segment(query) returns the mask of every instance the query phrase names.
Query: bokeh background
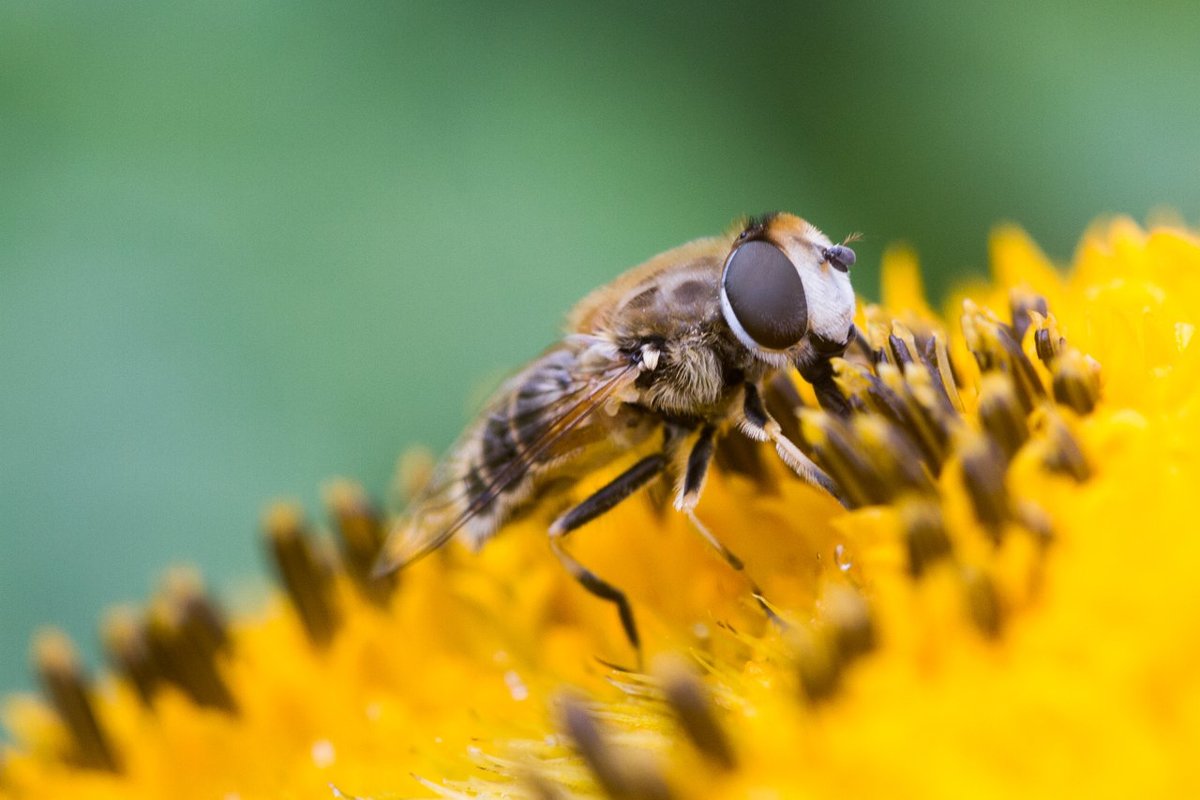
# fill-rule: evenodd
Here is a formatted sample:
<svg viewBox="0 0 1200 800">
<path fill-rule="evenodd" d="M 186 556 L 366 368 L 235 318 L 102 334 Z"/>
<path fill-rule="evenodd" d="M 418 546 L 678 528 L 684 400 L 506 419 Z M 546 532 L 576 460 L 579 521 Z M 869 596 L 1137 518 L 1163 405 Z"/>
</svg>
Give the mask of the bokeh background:
<svg viewBox="0 0 1200 800">
<path fill-rule="evenodd" d="M 479 387 L 553 340 L 563 311 L 587 290 L 663 248 L 722 229 L 737 215 L 779 208 L 798 211 L 836 237 L 862 230 L 854 279 L 863 295 L 876 295 L 878 257 L 886 243 L 907 239 L 922 255 L 936 289 L 985 265 L 987 230 L 998 221 L 1019 221 L 1058 259 L 1096 215 L 1173 208 L 1193 224 L 1200 216 L 1200 9 L 1194 1 L 1140 5 L 1110 2 L 727 4 L 616 2 L 582 4 L 205 2 L 191 3 L 42 1 L 0 7 L 0 690 L 24 686 L 28 635 L 39 623 L 59 623 L 95 654 L 94 625 L 105 605 L 145 597 L 163 565 L 198 564 L 216 587 L 235 588 L 263 573 L 255 527 L 265 500 L 292 495 L 315 509 L 320 484 L 332 475 L 351 475 L 382 491 L 400 451 L 415 441 L 445 448 L 466 419 Z"/>
</svg>

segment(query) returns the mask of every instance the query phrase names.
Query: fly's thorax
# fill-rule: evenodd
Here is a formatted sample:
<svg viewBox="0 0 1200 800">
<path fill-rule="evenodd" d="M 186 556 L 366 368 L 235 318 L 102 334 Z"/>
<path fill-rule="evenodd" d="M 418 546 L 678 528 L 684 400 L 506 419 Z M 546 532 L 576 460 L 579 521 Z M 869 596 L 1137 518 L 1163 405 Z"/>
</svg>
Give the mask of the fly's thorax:
<svg viewBox="0 0 1200 800">
<path fill-rule="evenodd" d="M 696 286 L 689 286 L 676 295 L 676 289 L 696 278 L 710 287 L 706 292 L 710 302 L 715 299 L 723 260 L 728 251 L 729 239 L 726 235 L 698 239 L 668 250 L 623 273 L 613 280 L 591 292 L 572 309 L 568 316 L 567 327 L 570 332 L 588 334 L 610 329 L 621 320 L 633 321 L 641 314 L 660 317 L 671 310 L 671 302 L 683 307 L 692 306 L 687 296 Z M 703 316 L 704 311 L 692 315 Z"/>
<path fill-rule="evenodd" d="M 632 401 L 645 408 L 664 413 L 690 415 L 704 412 L 719 401 L 725 389 L 726 368 L 722 362 L 719 345 L 724 325 L 720 317 L 719 258 L 715 250 L 704 257 L 691 258 L 658 271 L 628 286 L 615 300 L 604 332 L 628 358 L 639 363 L 641 371 L 634 387 L 637 396 Z"/>
<path fill-rule="evenodd" d="M 614 300 L 614 308 L 609 320 L 609 326 L 618 336 L 626 337 L 633 335 L 656 335 L 667 339 L 679 337 L 710 324 L 720 316 L 720 262 L 715 258 L 695 260 L 661 272 L 630 287 Z"/>
<path fill-rule="evenodd" d="M 733 339 L 719 317 L 695 324 L 659 326 L 628 331 L 619 341 L 621 350 L 640 363 L 640 373 L 631 388 L 635 395 L 630 401 L 650 410 L 673 416 L 710 419 L 721 415 L 733 391 L 745 380 L 748 373 L 757 374 L 767 367 Z"/>
<path fill-rule="evenodd" d="M 721 397 L 725 388 L 724 371 L 711 342 L 700 337 L 688 337 L 684 339 L 664 342 L 656 368 L 641 375 L 636 386 L 641 390 L 642 403 L 649 408 L 676 414 L 692 415 L 701 414 L 716 404 Z"/>
</svg>

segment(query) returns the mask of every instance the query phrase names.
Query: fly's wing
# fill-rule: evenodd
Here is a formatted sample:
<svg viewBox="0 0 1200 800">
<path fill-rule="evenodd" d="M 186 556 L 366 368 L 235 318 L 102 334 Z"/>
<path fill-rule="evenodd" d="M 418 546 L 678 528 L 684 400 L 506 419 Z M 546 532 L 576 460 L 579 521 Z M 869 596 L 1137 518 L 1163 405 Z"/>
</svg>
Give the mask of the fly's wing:
<svg viewBox="0 0 1200 800">
<path fill-rule="evenodd" d="M 529 491 L 529 478 L 548 465 L 563 459 L 579 448 L 578 435 L 592 416 L 608 402 L 629 392 L 638 373 L 636 363 L 618 353 L 612 346 L 591 337 L 574 337 L 564 347 L 552 350 L 508 382 L 496 395 L 478 422 L 472 426 L 438 467 L 428 487 L 413 502 L 407 514 L 391 532 L 376 564 L 377 575 L 398 570 L 438 548 L 469 524 L 481 530 L 474 537 L 481 542 L 501 523 L 507 510 Z"/>
</svg>

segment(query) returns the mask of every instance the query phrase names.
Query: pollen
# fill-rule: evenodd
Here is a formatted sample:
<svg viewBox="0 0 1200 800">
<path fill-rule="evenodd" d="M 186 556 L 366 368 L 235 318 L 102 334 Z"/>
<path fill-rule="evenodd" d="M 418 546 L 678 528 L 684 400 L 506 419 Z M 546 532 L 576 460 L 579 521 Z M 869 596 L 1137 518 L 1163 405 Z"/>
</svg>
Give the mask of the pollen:
<svg viewBox="0 0 1200 800">
<path fill-rule="evenodd" d="M 740 572 L 712 553 L 665 491 L 649 491 L 571 535 L 574 556 L 628 594 L 643 632 L 640 663 L 611 613 L 562 572 L 546 541 L 548 519 L 536 513 L 510 525 L 478 553 L 450 545 L 394 577 L 373 577 L 388 514 L 355 483 L 341 480 L 324 487 L 325 520 L 307 520 L 295 504 L 273 504 L 263 517 L 263 554 L 281 584 L 261 609 L 227 609 L 191 570 L 171 570 L 144 605 L 112 610 L 100 626 L 107 667 L 89 671 L 63 634 L 47 630 L 33 645 L 33 666 L 42 694 L 9 698 L 5 716 L 14 743 L 0 754 L 0 798 L 318 797 L 695 798 L 1077 795 L 1180 797 L 1200 795 L 1200 592 L 1193 494 L 1200 480 L 1200 359 L 1193 334 L 1200 317 L 1200 239 L 1190 232 L 1117 221 L 1090 230 L 1070 265 L 1053 265 L 1021 231 L 1003 228 L 991 241 L 992 279 L 962 288 L 938 314 L 924 295 L 915 254 L 895 249 L 884 256 L 882 302 L 858 308 L 856 344 L 831 365 L 837 397 L 818 396 L 800 378 L 771 385 L 763 399 L 787 436 L 837 483 L 846 503 L 793 478 L 769 444 L 726 436 L 694 515 L 742 561 Z M 428 459 L 409 457 L 397 485 L 416 492 L 429 473 Z M 602 470 L 577 487 L 580 498 L 614 476 Z"/>
</svg>

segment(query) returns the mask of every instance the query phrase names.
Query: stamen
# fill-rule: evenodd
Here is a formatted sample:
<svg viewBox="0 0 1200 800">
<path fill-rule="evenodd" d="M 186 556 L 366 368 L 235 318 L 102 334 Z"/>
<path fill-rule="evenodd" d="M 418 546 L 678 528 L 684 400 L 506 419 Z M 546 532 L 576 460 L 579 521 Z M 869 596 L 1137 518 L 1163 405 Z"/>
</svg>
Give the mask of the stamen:
<svg viewBox="0 0 1200 800">
<path fill-rule="evenodd" d="M 160 589 L 162 596 L 178 609 L 184 632 L 206 653 L 213 654 L 230 649 L 230 640 L 223 614 L 205 590 L 201 576 L 193 569 L 183 567 L 169 570 L 164 575 Z"/>
<path fill-rule="evenodd" d="M 1043 467 L 1052 472 L 1067 475 L 1081 484 L 1092 477 L 1092 469 L 1077 440 L 1062 418 L 1053 413 L 1046 413 L 1043 418 L 1041 434 L 1041 459 Z"/>
<path fill-rule="evenodd" d="M 843 668 L 875 648 L 877 641 L 877 636 L 867 603 L 860 593 L 846 586 L 834 584 L 828 587 L 824 595 L 822 607 L 825 622 L 840 663 Z"/>
<path fill-rule="evenodd" d="M 560 718 L 563 729 L 573 742 L 577 751 L 587 764 L 600 789 L 612 800 L 670 800 L 672 794 L 658 771 L 635 751 L 619 751 L 608 741 L 592 713 L 582 701 L 565 694 L 560 700 Z"/>
<path fill-rule="evenodd" d="M 875 377 L 869 368 L 864 365 L 842 358 L 836 358 L 831 360 L 834 376 L 834 380 L 839 390 L 853 402 L 857 400 L 865 407 L 869 407 L 869 394 L 872 389 L 870 379 Z"/>
<path fill-rule="evenodd" d="M 1014 512 L 1014 518 L 1025 530 L 1029 532 L 1040 546 L 1044 547 L 1053 542 L 1054 534 L 1051 519 L 1044 509 L 1031 500 L 1025 499 L 1017 502 Z"/>
<path fill-rule="evenodd" d="M 1020 406 L 1010 380 L 1006 376 L 996 373 L 990 373 L 982 377 L 980 388 L 978 412 L 981 424 L 984 430 L 1003 452 L 1006 460 L 1010 460 L 1029 438 L 1029 430 L 1025 415 Z"/>
<path fill-rule="evenodd" d="M 789 633 L 795 653 L 797 675 L 800 689 L 806 699 L 813 705 L 827 700 L 835 694 L 840 684 L 841 675 L 834 654 L 826 641 L 808 629 L 797 629 Z"/>
<path fill-rule="evenodd" d="M 533 800 L 570 800 L 565 791 L 542 776 L 527 769 L 520 772 L 520 781 Z M 440 790 L 439 786 L 432 784 L 431 789 Z"/>
<path fill-rule="evenodd" d="M 277 572 L 312 644 L 322 649 L 330 644 L 340 624 L 340 613 L 334 601 L 332 571 L 319 557 L 305 528 L 301 512 L 296 506 L 278 502 L 264 514 L 263 526 Z"/>
<path fill-rule="evenodd" d="M 997 366 L 994 360 L 992 350 L 985 346 L 984 329 L 988 322 L 983 311 L 971 299 L 965 299 L 963 303 L 963 313 L 961 317 L 961 327 L 967 347 L 975 358 L 979 369 L 984 372 L 992 370 Z"/>
<path fill-rule="evenodd" d="M 109 612 L 101 626 L 101 635 L 106 656 L 114 671 L 132 684 L 142 704 L 149 707 L 163 676 L 153 658 L 147 638 L 146 626 L 137 611 L 129 607 L 119 607 Z"/>
<path fill-rule="evenodd" d="M 816 703 L 830 698 L 840 686 L 843 675 L 849 666 L 876 646 L 877 636 L 866 602 L 858 593 L 848 587 L 835 585 L 827 588 L 820 605 L 821 618 L 814 628 L 795 628 L 789 632 L 796 656 L 797 672 L 801 690 L 810 702 Z"/>
<path fill-rule="evenodd" d="M 960 415 L 946 391 L 945 384 L 935 363 L 915 364 L 905 370 L 905 376 L 909 383 L 911 393 L 938 434 L 938 441 L 944 446 L 951 431 L 958 425 Z M 931 349 L 930 356 L 934 356 Z"/>
<path fill-rule="evenodd" d="M 1045 390 L 1032 364 L 1013 335 L 1012 328 L 998 321 L 969 301 L 964 301 L 963 330 L 969 348 L 973 353 L 982 372 L 999 371 L 1007 373 L 1012 378 L 1014 389 L 1026 414 L 1032 411 L 1036 404 L 1037 399 L 1045 395 Z"/>
<path fill-rule="evenodd" d="M 900 427 L 906 428 L 913 424 L 903 402 L 870 368 L 842 359 L 833 359 L 834 375 L 839 389 L 863 410 L 872 410 L 884 416 Z"/>
<path fill-rule="evenodd" d="M 677 661 L 665 660 L 656 670 L 662 678 L 664 695 L 686 736 L 701 753 L 716 766 L 723 770 L 730 770 L 736 767 L 736 759 L 730 743 L 704 686 L 687 668 Z"/>
<path fill-rule="evenodd" d="M 908 557 L 909 571 L 914 578 L 920 578 L 932 564 L 951 556 L 952 545 L 947 532 L 939 503 L 934 500 L 910 495 L 898 504 Z"/>
<path fill-rule="evenodd" d="M 991 439 L 976 433 L 964 433 L 960 449 L 962 476 L 977 519 L 984 527 L 995 542 L 999 542 L 1003 524 L 1009 517 L 1009 500 L 1005 482 L 1005 462 L 1003 454 Z"/>
<path fill-rule="evenodd" d="M 896 356 L 896 364 L 905 370 L 911 365 L 921 365 L 931 369 L 936 369 L 936 364 L 932 358 L 932 333 L 924 331 L 917 332 L 898 320 L 892 320 L 890 328 L 889 341 L 889 346 Z"/>
<path fill-rule="evenodd" d="M 383 521 L 361 486 L 348 480 L 335 480 L 326 487 L 324 498 L 333 527 L 337 531 L 345 569 L 363 596 L 378 607 L 385 607 L 398 582 L 398 572 L 392 572 L 385 575 L 373 575 L 373 569 L 386 537 Z"/>
<path fill-rule="evenodd" d="M 888 343 L 893 357 L 890 362 L 900 366 L 905 366 L 914 362 L 913 356 L 908 346 L 903 339 L 894 334 L 889 334 L 888 339 Z"/>
<path fill-rule="evenodd" d="M 88 683 L 80 665 L 74 646 L 66 635 L 56 630 L 45 630 L 36 637 L 33 646 L 35 668 L 43 690 L 70 737 L 72 751 L 67 757 L 82 768 L 112 772 L 120 772 L 120 764 L 104 730 L 100 726 L 88 693 Z"/>
<path fill-rule="evenodd" d="M 1045 388 L 1039 376 L 1017 340 L 1012 337 L 1010 332 L 1003 328 L 996 328 L 998 340 L 1008 356 L 1013 382 L 1023 403 L 1027 405 L 1027 411 L 1032 409 L 1036 404 L 1037 400 L 1045 396 Z"/>
<path fill-rule="evenodd" d="M 851 425 L 860 450 L 871 462 L 875 471 L 881 478 L 887 493 L 887 500 L 891 500 L 908 491 L 933 492 L 935 488 L 919 451 L 911 439 L 904 431 L 877 414 L 855 416 Z"/>
<path fill-rule="evenodd" d="M 968 567 L 963 570 L 963 581 L 968 611 L 972 620 L 980 631 L 990 638 L 998 637 L 1002 631 L 1003 617 L 1000 601 L 994 582 L 983 572 L 975 568 Z"/>
<path fill-rule="evenodd" d="M 938 475 L 947 455 L 950 433 L 957 421 L 950 416 L 948 408 L 941 404 L 932 389 L 931 378 L 927 370 L 920 365 L 913 365 L 904 373 L 889 365 L 880 365 L 879 374 L 884 383 L 902 403 L 907 424 L 903 426 L 910 434 L 925 456 L 925 460 L 933 474 Z"/>
<path fill-rule="evenodd" d="M 1052 373 L 1052 385 L 1055 401 L 1071 408 L 1082 416 L 1091 413 L 1099 399 L 1099 385 L 1096 366 L 1077 350 L 1069 349 L 1053 362 Z"/>
<path fill-rule="evenodd" d="M 945 345 L 937 334 L 933 332 L 924 333 L 919 337 L 897 322 L 892 326 L 896 332 L 918 356 L 917 362 L 929 373 L 929 384 L 934 391 L 938 402 L 947 413 L 955 415 L 962 413 L 961 399 L 956 399 L 958 395 L 953 372 Z M 906 374 L 911 368 L 905 368 Z"/>
<path fill-rule="evenodd" d="M 1048 366 L 1063 352 L 1066 346 L 1066 340 L 1060 333 L 1057 326 L 1057 322 L 1053 315 L 1047 314 L 1040 318 L 1034 313 L 1034 323 L 1036 327 L 1034 338 L 1035 349 L 1039 359 L 1044 364 Z"/>
<path fill-rule="evenodd" d="M 1046 299 L 1042 296 L 1035 294 L 1027 289 L 1014 288 L 1010 293 L 1010 311 L 1014 339 L 1018 342 L 1022 342 L 1029 327 L 1036 322 L 1035 314 L 1045 317 L 1048 312 Z"/>
<path fill-rule="evenodd" d="M 147 646 L 154 661 L 164 677 L 179 688 L 197 705 L 235 713 L 237 705 L 218 667 L 216 657 L 220 646 L 209 625 L 196 610 L 195 606 L 183 601 L 168 590 L 153 600 L 147 613 L 146 628 Z"/>
<path fill-rule="evenodd" d="M 853 442 L 850 430 L 845 423 L 825 412 L 808 409 L 803 409 L 800 415 L 803 438 L 810 443 L 820 463 L 841 489 L 852 507 L 858 507 L 885 502 L 888 496 L 888 490 L 879 476 Z"/>
<path fill-rule="evenodd" d="M 866 308 L 866 336 L 872 355 L 872 360 L 875 365 L 882 363 L 891 363 L 895 366 L 895 355 L 890 347 L 889 341 L 893 319 L 879 306 L 871 305 Z"/>
<path fill-rule="evenodd" d="M 965 408 L 958 389 L 958 379 L 954 371 L 953 363 L 950 359 L 948 348 L 945 341 L 945 337 L 934 335 L 934 342 L 936 361 L 938 368 L 938 378 L 942 389 L 946 394 L 956 412 L 960 414 L 964 413 Z"/>
</svg>

